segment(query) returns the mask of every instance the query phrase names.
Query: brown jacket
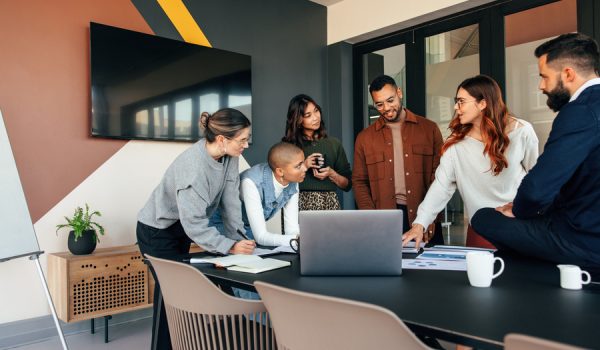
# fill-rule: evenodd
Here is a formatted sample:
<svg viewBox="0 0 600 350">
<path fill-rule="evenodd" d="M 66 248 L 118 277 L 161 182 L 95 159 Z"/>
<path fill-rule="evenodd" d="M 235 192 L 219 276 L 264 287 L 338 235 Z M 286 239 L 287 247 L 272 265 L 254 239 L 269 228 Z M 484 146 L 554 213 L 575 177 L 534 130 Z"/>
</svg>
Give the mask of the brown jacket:
<svg viewBox="0 0 600 350">
<path fill-rule="evenodd" d="M 385 126 L 385 119 L 381 116 L 376 122 L 360 132 L 355 142 L 354 161 L 354 167 L 352 177 L 354 194 L 359 209 L 396 209 L 394 178 L 394 154 L 391 130 Z M 406 110 L 406 118 L 401 130 L 404 154 L 405 181 L 407 193 L 407 204 L 409 224 L 415 219 L 418 206 L 423 200 L 428 189 L 435 177 L 435 171 L 440 161 L 440 152 L 443 141 L 440 130 L 435 123 Z"/>
</svg>

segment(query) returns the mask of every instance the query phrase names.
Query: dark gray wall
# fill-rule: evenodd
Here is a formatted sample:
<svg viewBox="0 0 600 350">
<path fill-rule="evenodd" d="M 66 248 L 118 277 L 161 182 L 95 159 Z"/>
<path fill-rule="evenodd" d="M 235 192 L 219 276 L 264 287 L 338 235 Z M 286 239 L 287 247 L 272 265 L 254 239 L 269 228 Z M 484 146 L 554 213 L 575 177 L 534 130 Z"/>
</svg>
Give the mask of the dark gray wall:
<svg viewBox="0 0 600 350">
<path fill-rule="evenodd" d="M 327 57 L 328 64 L 327 75 L 327 99 L 329 108 L 326 111 L 325 116 L 329 124 L 327 125 L 329 134 L 340 139 L 346 152 L 349 162 L 353 164 L 354 137 L 353 112 L 353 66 L 352 45 L 345 42 L 341 42 L 328 46 Z M 353 192 L 343 193 L 342 204 L 344 209 L 355 209 L 355 205 Z"/>
<path fill-rule="evenodd" d="M 313 97 L 327 110 L 326 90 L 327 66 L 327 13 L 325 7 L 306 0 L 231 0 L 195 1 L 187 0 L 185 4 L 213 47 L 246 54 L 252 56 L 253 129 L 253 143 L 243 156 L 252 164 L 265 161 L 267 152 L 270 146 L 282 138 L 285 128 L 285 121 L 289 100 L 298 93 L 305 93 Z M 156 1 L 141 0 L 131 0 L 157 35 L 182 40 Z M 328 129 L 332 129 L 332 125 L 326 120 Z"/>
</svg>

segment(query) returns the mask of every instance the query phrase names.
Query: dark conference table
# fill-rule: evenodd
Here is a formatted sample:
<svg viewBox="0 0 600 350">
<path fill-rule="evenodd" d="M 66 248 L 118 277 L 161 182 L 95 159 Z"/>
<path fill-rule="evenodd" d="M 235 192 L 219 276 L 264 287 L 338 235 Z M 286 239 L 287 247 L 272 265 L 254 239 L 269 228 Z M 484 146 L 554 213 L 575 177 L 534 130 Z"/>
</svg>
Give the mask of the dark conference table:
<svg viewBox="0 0 600 350">
<path fill-rule="evenodd" d="M 258 280 L 293 289 L 371 303 L 391 310 L 414 331 L 441 339 L 481 348 L 497 349 L 503 347 L 503 339 L 506 334 L 516 332 L 588 348 L 600 349 L 600 284 L 593 283 L 578 291 L 564 290 L 559 286 L 559 271 L 555 264 L 506 254 L 495 254 L 504 258 L 506 265 L 504 273 L 494 280 L 490 288 L 480 288 L 470 287 L 465 271 L 403 270 L 403 275 L 396 277 L 367 277 L 301 276 L 299 270 L 299 259 L 295 254 L 279 254 L 271 257 L 292 262 L 291 267 L 255 274 L 235 272 L 202 264 L 193 264 L 216 284 L 254 290 L 253 282 Z M 598 282 L 597 276 L 592 281 Z"/>
</svg>

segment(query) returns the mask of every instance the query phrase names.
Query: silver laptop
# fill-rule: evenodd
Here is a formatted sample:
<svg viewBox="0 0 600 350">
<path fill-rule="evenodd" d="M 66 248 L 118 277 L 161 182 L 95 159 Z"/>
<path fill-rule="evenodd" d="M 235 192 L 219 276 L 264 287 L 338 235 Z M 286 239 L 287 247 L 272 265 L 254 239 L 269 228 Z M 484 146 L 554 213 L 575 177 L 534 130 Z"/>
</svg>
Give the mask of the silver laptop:
<svg viewBox="0 0 600 350">
<path fill-rule="evenodd" d="M 339 210 L 335 211 L 299 211 L 300 241 L 300 263 L 302 275 L 328 275 L 332 276 L 347 275 L 363 276 L 400 275 L 402 271 L 402 248 L 403 216 L 402 210 Z"/>
</svg>

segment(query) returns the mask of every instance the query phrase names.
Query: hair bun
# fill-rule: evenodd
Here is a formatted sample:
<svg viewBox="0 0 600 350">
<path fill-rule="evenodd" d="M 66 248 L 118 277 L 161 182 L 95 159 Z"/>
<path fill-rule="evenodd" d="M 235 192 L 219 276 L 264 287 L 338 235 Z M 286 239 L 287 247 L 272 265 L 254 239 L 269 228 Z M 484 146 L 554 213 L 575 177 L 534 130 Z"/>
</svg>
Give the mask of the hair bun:
<svg viewBox="0 0 600 350">
<path fill-rule="evenodd" d="M 209 127 L 208 126 L 208 123 L 211 116 L 212 115 L 207 112 L 202 112 L 201 114 L 200 121 L 201 125 L 205 128 Z"/>
</svg>

